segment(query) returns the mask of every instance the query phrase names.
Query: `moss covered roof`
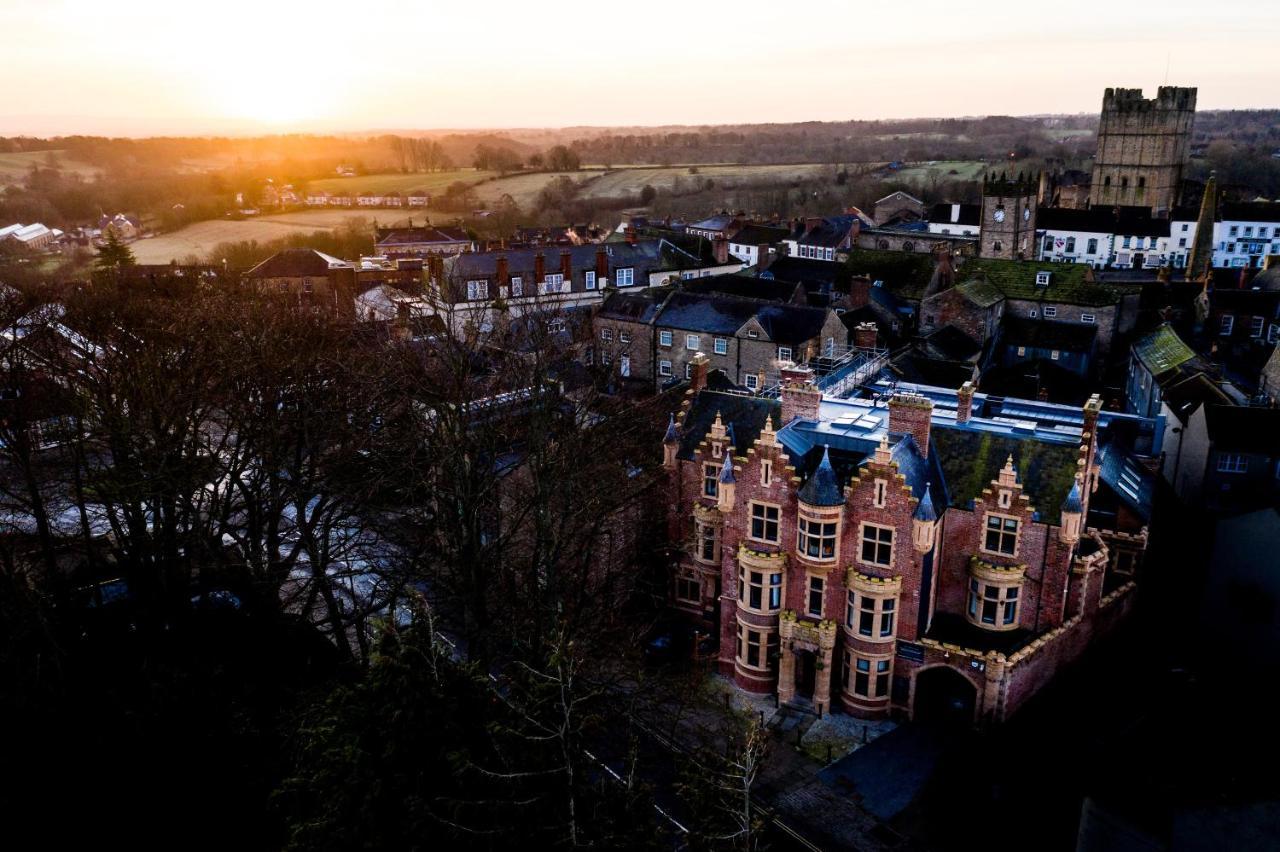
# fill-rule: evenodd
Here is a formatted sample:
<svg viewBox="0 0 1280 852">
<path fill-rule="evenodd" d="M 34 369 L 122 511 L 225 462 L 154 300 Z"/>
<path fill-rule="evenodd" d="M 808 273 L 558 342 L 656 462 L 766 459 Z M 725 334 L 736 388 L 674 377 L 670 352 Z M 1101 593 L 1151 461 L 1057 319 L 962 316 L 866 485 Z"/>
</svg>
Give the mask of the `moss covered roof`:
<svg viewBox="0 0 1280 852">
<path fill-rule="evenodd" d="M 975 258 L 967 261 L 958 272 L 961 280 L 982 280 L 997 288 L 1006 298 L 1096 306 L 1116 304 L 1127 288 L 1121 285 L 1094 283 L 1090 277 L 1090 268 L 1083 264 L 1063 264 L 1037 263 L 986 258 Z M 1051 273 L 1050 284 L 1042 287 L 1036 284 L 1037 272 L 1046 271 Z"/>
<path fill-rule="evenodd" d="M 1077 469 L 1078 448 L 1072 444 L 1053 444 L 1032 439 L 966 429 L 937 428 L 936 424 L 931 434 L 943 472 L 951 505 L 965 508 L 995 481 L 1008 456 L 1012 455 L 1024 491 L 1041 522 L 1052 524 L 1059 523 L 1061 505 L 1069 492 Z"/>
<path fill-rule="evenodd" d="M 990 307 L 1005 298 L 1003 292 L 995 285 L 983 278 L 974 278 L 957 285 L 957 289 L 971 302 L 981 308 Z"/>
<path fill-rule="evenodd" d="M 934 260 L 931 254 L 861 249 L 850 250 L 846 265 L 850 274 L 881 281 L 886 289 L 903 299 L 916 300 L 920 299 L 933 273 Z"/>
<path fill-rule="evenodd" d="M 1195 358 L 1196 354 L 1176 333 L 1172 327 L 1166 323 L 1134 343 L 1133 350 L 1135 354 L 1153 376 L 1159 376 Z"/>
</svg>

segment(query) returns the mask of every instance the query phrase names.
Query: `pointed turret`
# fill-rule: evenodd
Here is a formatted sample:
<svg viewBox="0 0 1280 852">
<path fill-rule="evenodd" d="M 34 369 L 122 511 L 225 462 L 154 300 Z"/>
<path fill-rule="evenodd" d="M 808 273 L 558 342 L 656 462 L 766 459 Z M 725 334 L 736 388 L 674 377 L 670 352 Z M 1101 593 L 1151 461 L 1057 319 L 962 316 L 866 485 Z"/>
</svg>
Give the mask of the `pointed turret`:
<svg viewBox="0 0 1280 852">
<path fill-rule="evenodd" d="M 912 524 L 912 541 L 914 549 L 921 554 L 927 553 L 933 549 L 935 541 L 937 515 L 931 497 L 931 486 L 927 482 L 925 491 L 913 515 Z"/>
<path fill-rule="evenodd" d="M 827 507 L 843 505 L 844 500 L 842 490 L 829 457 L 829 447 L 824 447 L 823 456 L 818 466 L 797 495 L 800 502 L 813 507 Z"/>
<path fill-rule="evenodd" d="M 734 474 L 731 454 L 726 453 L 718 479 L 717 498 L 717 506 L 720 511 L 727 513 L 733 509 L 736 485 L 736 479 Z"/>
<path fill-rule="evenodd" d="M 675 469 L 680 436 L 673 412 L 669 419 L 669 423 L 663 441 L 664 468 Z"/>
<path fill-rule="evenodd" d="M 1061 507 L 1061 525 L 1059 533 L 1060 538 L 1064 543 L 1072 544 L 1079 540 L 1084 509 L 1082 493 L 1079 479 L 1075 478 L 1072 487 L 1064 501 Z"/>
</svg>

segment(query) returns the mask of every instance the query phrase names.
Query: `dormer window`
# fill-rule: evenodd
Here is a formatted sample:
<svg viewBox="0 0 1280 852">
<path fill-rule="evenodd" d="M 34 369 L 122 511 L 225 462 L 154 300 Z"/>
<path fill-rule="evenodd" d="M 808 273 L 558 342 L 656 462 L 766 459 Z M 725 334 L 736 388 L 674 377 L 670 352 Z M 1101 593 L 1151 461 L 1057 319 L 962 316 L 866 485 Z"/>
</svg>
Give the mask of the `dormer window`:
<svg viewBox="0 0 1280 852">
<path fill-rule="evenodd" d="M 1045 287 L 1049 286 L 1051 279 L 1052 271 L 1038 271 L 1036 274 L 1036 286 L 1041 287 Z"/>
</svg>

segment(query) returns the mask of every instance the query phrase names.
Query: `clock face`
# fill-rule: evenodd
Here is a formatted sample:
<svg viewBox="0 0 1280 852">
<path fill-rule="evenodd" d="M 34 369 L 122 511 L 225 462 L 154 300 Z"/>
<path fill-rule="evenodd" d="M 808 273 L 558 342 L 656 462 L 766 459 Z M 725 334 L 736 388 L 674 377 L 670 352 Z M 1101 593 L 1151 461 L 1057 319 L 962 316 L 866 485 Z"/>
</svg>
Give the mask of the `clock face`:
<svg viewBox="0 0 1280 852">
<path fill-rule="evenodd" d="M 1029 207 L 1024 208 L 1023 217 L 1024 221 L 1029 221 L 1030 216 L 1030 212 Z"/>
<path fill-rule="evenodd" d="M 1003 222 L 1005 218 L 1005 212 L 1003 208 L 997 208 L 994 212 L 993 217 L 994 221 L 999 222 Z"/>
</svg>

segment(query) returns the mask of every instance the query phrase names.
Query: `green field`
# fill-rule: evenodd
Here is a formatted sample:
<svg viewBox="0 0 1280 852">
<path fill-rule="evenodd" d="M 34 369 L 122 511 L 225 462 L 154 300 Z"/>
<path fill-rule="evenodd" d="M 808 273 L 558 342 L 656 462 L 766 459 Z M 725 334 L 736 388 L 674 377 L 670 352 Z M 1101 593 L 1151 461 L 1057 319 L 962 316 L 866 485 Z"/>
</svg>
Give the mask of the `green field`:
<svg viewBox="0 0 1280 852">
<path fill-rule="evenodd" d="M 934 161 L 911 163 L 896 172 L 886 173 L 886 179 L 907 181 L 922 184 L 935 175 L 941 180 L 976 180 L 980 179 L 986 167 L 984 163 L 976 161 Z M 958 174 L 950 174 L 953 169 Z"/>
<path fill-rule="evenodd" d="M 297 233 L 309 233 L 319 230 L 333 230 L 352 219 L 362 219 L 371 224 L 373 219 L 384 225 L 392 225 L 404 222 L 407 217 L 398 211 L 393 216 L 387 211 L 318 210 L 276 214 L 240 220 L 211 220 L 192 224 L 173 232 L 136 241 L 130 247 L 139 263 L 167 263 L 173 260 L 181 261 L 193 255 L 205 259 L 218 243 L 254 240 L 261 242 Z"/>
<path fill-rule="evenodd" d="M 30 170 L 33 163 L 42 168 L 46 168 L 51 152 L 57 159 L 57 166 L 63 172 L 80 174 L 88 177 L 97 173 L 98 169 L 90 164 L 66 158 L 63 150 L 39 151 L 8 153 L 0 153 L 0 186 L 15 183 L 23 179 Z"/>
<path fill-rule="evenodd" d="M 384 193 L 393 191 L 404 194 L 421 189 L 433 193 L 442 191 L 451 184 L 458 181 L 476 183 L 495 176 L 496 172 L 471 169 L 460 169 L 442 172 L 401 174 L 397 173 L 375 174 L 345 178 L 339 177 L 308 181 L 308 189 L 332 192 L 346 192 L 353 195 L 362 192 Z"/>
<path fill-rule="evenodd" d="M 589 197 L 635 197 L 647 183 L 660 190 L 672 190 L 678 183 L 689 189 L 709 178 L 719 187 L 731 188 L 747 181 L 785 181 L 816 177 L 829 167 L 819 164 L 802 164 L 798 165 L 707 165 L 687 167 L 663 167 L 620 169 L 609 173 L 591 182 L 584 193 Z M 697 170 L 697 174 L 690 174 L 690 168 Z"/>
</svg>

